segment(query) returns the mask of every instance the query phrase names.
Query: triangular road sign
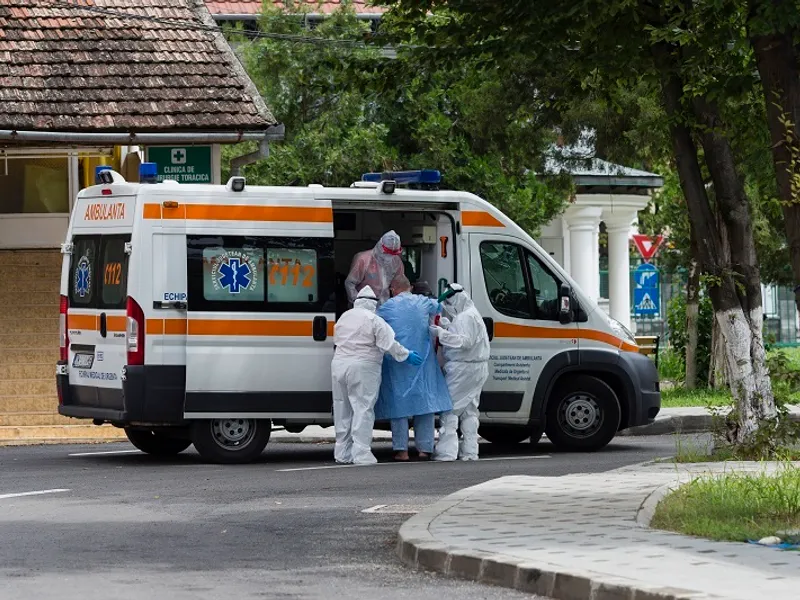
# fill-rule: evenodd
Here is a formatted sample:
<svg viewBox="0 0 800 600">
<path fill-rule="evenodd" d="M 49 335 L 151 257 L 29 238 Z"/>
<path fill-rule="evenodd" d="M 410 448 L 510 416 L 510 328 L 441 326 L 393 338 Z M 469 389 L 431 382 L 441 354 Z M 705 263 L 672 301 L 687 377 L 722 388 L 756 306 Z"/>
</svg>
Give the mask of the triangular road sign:
<svg viewBox="0 0 800 600">
<path fill-rule="evenodd" d="M 632 237 L 635 245 L 640 254 L 645 261 L 648 261 L 654 257 L 663 241 L 663 236 L 659 235 L 652 238 L 649 236 L 641 234 L 634 234 Z"/>
</svg>

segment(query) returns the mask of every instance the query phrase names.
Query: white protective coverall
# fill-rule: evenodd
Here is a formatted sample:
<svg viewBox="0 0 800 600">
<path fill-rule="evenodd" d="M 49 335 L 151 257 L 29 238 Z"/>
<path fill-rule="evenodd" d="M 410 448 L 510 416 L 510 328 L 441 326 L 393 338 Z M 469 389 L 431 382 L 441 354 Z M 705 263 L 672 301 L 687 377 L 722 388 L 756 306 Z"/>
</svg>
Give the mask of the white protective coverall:
<svg viewBox="0 0 800 600">
<path fill-rule="evenodd" d="M 449 288 L 456 293 L 443 301 L 444 310 L 453 317 L 451 322 L 446 319 L 440 320 L 447 328 L 431 326 L 431 333 L 438 338 L 443 350 L 445 377 L 453 403 L 453 411 L 441 415 L 439 439 L 434 456 L 435 460 L 452 461 L 458 457 L 462 460 L 478 460 L 479 403 L 481 390 L 489 375 L 488 363 L 490 354 L 490 346 L 486 328 L 481 316 L 466 291 L 458 284 L 451 284 Z M 463 439 L 460 445 L 457 432 L 459 421 Z"/>
<path fill-rule="evenodd" d="M 371 288 L 367 285 L 359 292 L 352 309 L 345 312 L 335 324 L 334 335 L 335 352 L 332 364 L 333 412 L 336 438 L 334 456 L 337 463 L 373 464 L 377 461 L 371 450 L 371 445 L 374 422 L 374 408 L 379 394 L 384 353 L 388 353 L 399 362 L 407 360 L 412 353 L 396 341 L 393 330 L 382 318 L 376 315 L 377 299 Z"/>
<path fill-rule="evenodd" d="M 404 274 L 404 267 L 401 256 L 402 250 L 400 237 L 392 230 L 384 234 L 372 250 L 367 250 L 359 253 L 354 257 L 345 285 L 349 301 L 354 303 L 358 293 L 364 286 L 370 286 L 377 297 L 380 305 L 390 298 L 390 285 L 395 278 Z"/>
</svg>

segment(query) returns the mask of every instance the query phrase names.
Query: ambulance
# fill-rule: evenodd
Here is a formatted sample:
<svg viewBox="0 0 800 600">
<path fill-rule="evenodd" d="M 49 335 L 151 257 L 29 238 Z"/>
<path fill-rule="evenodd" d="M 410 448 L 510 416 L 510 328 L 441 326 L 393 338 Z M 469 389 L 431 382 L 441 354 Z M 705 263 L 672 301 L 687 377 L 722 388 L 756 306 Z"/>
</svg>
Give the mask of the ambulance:
<svg viewBox="0 0 800 600">
<path fill-rule="evenodd" d="M 250 186 L 239 176 L 222 185 L 155 183 L 155 164 L 143 163 L 139 183 L 130 183 L 112 169 L 97 173 L 98 184 L 79 192 L 63 249 L 60 314 L 60 357 L 56 371 L 60 414 L 123 428 L 134 447 L 156 456 L 174 455 L 193 445 L 205 461 L 243 464 L 260 456 L 274 427 L 297 433 L 310 425 L 332 426 L 331 364 L 335 318 L 348 308 L 344 285 L 354 254 L 372 247 L 384 231 L 395 230 L 403 241 L 403 261 L 411 281 L 427 282 L 435 295 L 452 281 L 465 285 L 484 319 L 491 342 L 490 374 L 481 395 L 481 437 L 504 446 L 547 437 L 559 449 L 586 451 L 601 449 L 621 430 L 652 422 L 660 410 L 659 376 L 652 360 L 639 353 L 632 333 L 608 316 L 528 234 L 494 206 L 471 193 L 433 190 L 441 175 L 433 170 L 368 175 L 348 188 Z"/>
</svg>

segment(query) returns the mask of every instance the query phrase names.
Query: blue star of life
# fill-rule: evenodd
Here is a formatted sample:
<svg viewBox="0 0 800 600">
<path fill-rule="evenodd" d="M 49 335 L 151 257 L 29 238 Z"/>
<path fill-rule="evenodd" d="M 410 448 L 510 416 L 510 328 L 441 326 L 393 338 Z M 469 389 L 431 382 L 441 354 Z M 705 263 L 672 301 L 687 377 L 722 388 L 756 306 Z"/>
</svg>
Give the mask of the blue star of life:
<svg viewBox="0 0 800 600">
<path fill-rule="evenodd" d="M 230 258 L 228 262 L 223 264 L 218 268 L 221 275 L 219 282 L 220 286 L 228 289 L 229 293 L 236 294 L 241 292 L 243 288 L 247 289 L 251 282 L 250 274 L 251 270 L 248 264 L 243 262 L 238 258 Z"/>
<path fill-rule="evenodd" d="M 90 274 L 88 262 L 82 258 L 78 265 L 75 278 L 75 285 L 76 291 L 80 298 L 84 298 L 88 293 L 90 285 Z"/>
</svg>

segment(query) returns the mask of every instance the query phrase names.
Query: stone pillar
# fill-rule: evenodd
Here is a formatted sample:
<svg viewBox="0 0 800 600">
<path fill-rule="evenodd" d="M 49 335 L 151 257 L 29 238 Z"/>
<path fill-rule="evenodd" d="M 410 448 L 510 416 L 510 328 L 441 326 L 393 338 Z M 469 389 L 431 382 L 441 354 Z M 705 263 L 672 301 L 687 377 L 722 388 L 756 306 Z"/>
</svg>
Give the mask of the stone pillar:
<svg viewBox="0 0 800 600">
<path fill-rule="evenodd" d="M 595 282 L 599 279 L 599 269 L 598 250 L 595 246 L 596 235 L 599 229 L 602 211 L 600 207 L 588 207 L 574 206 L 567 209 L 565 217 L 569 232 L 570 242 L 570 273 L 572 277 L 585 294 L 596 301 L 597 297 Z"/>
<path fill-rule="evenodd" d="M 610 316 L 629 328 L 631 324 L 630 289 L 630 260 L 629 245 L 631 226 L 638 216 L 634 210 L 627 214 L 616 214 L 605 219 L 606 229 L 608 235 L 609 281 Z"/>
</svg>

